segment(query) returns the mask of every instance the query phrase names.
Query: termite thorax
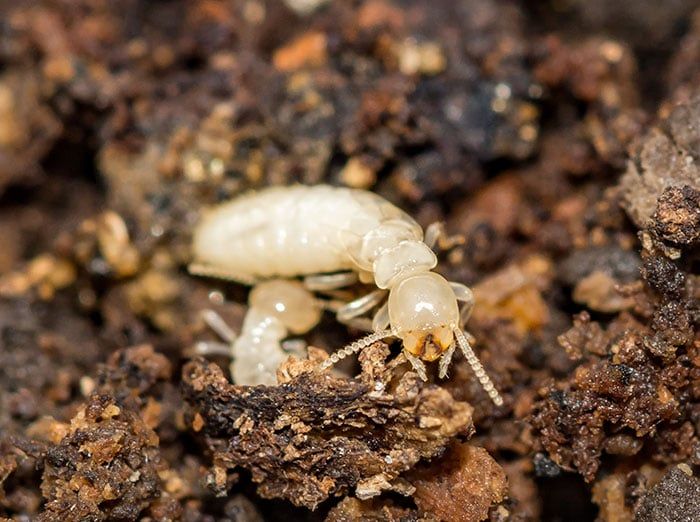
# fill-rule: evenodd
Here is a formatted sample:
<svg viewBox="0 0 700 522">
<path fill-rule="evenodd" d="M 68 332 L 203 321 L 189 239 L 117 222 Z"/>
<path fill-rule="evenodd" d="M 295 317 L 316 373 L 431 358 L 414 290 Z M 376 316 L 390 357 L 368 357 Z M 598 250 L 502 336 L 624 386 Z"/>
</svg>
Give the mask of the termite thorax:
<svg viewBox="0 0 700 522">
<path fill-rule="evenodd" d="M 373 270 L 375 282 L 378 288 L 385 289 L 391 288 L 407 278 L 417 274 L 431 271 L 437 264 L 437 258 L 433 251 L 422 241 L 412 240 L 404 240 L 393 246 L 382 251 L 376 258 L 373 264 Z"/>
</svg>

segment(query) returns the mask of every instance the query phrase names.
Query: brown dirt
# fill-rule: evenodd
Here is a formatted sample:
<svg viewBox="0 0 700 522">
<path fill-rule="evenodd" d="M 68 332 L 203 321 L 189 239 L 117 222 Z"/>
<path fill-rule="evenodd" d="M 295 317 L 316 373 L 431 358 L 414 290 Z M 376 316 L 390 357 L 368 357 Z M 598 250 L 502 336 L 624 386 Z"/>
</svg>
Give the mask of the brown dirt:
<svg viewBox="0 0 700 522">
<path fill-rule="evenodd" d="M 700 67 L 700 12 L 695 1 L 571 2 L 366 0 L 309 2 L 260 0 L 140 2 L 133 0 L 0 1 L 0 355 L 0 518 L 15 520 L 494 520 L 667 520 L 689 502 L 696 493 L 700 464 Z M 241 285 L 187 275 L 191 231 L 202 209 L 251 189 L 298 182 L 343 185 L 372 190 L 408 211 L 423 226 L 442 219 L 453 238 L 439 254 L 439 273 L 474 288 L 477 305 L 468 325 L 481 360 L 506 401 L 502 408 L 492 406 L 462 356 L 456 356 L 448 380 L 419 381 L 393 346 L 377 344 L 332 376 L 311 371 L 322 357 L 360 335 L 328 317 L 305 338 L 313 347 L 311 361 L 287 361 L 278 386 L 249 388 L 228 383 L 225 359 L 194 359 L 193 344 L 212 337 L 198 312 L 213 307 L 237 330 L 246 312 L 246 289 Z"/>
</svg>

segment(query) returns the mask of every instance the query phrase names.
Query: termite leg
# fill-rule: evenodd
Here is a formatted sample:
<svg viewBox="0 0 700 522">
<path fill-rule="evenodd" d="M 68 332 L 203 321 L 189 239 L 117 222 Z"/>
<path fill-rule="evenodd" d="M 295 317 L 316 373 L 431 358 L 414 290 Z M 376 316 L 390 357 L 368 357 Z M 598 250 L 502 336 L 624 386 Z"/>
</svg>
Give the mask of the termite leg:
<svg viewBox="0 0 700 522">
<path fill-rule="evenodd" d="M 201 312 L 201 316 L 204 321 L 221 339 L 230 344 L 231 344 L 237 339 L 237 334 L 230 328 L 222 317 L 218 313 L 211 309 L 206 309 Z"/>
<path fill-rule="evenodd" d="M 194 347 L 195 352 L 200 355 L 222 355 L 230 357 L 232 354 L 232 346 L 237 337 L 235 333 L 218 313 L 210 309 L 205 309 L 199 314 L 208 327 L 216 333 L 225 343 L 213 341 L 201 341 L 196 343 Z"/>
<path fill-rule="evenodd" d="M 372 325 L 372 321 L 368 318 L 364 317 L 346 317 L 341 320 L 338 318 L 340 322 L 341 322 L 347 326 L 360 330 L 370 332 L 375 331 Z M 339 311 L 347 306 L 347 302 L 335 299 L 325 300 L 318 299 L 317 301 L 323 309 L 327 310 L 337 315 Z"/>
<path fill-rule="evenodd" d="M 442 356 L 439 362 L 439 378 L 446 378 L 451 361 L 457 344 L 453 342 L 448 349 Z"/>
<path fill-rule="evenodd" d="M 373 318 L 372 325 L 373 330 L 377 331 L 386 329 L 389 327 L 390 321 L 388 310 L 388 303 L 389 302 L 385 303 L 378 309 Z"/>
<path fill-rule="evenodd" d="M 436 246 L 441 250 L 448 250 L 457 245 L 464 243 L 464 237 L 460 235 L 449 236 L 446 232 L 444 222 L 433 222 L 426 228 L 424 236 L 424 243 L 433 250 L 434 250 Z"/>
<path fill-rule="evenodd" d="M 232 353 L 232 349 L 230 344 L 213 341 L 197 341 L 194 346 L 194 352 L 196 355 L 209 356 L 218 356 L 231 357 Z"/>
<path fill-rule="evenodd" d="M 450 282 L 450 285 L 454 293 L 456 298 L 462 305 L 460 308 L 460 315 L 463 325 L 467 322 L 472 313 L 475 302 L 472 290 L 467 286 L 460 283 Z"/>
<path fill-rule="evenodd" d="M 427 374 L 425 364 L 417 357 L 404 350 L 403 353 L 406 358 L 410 363 L 416 372 L 423 381 L 427 381 Z"/>
<path fill-rule="evenodd" d="M 304 277 L 303 282 L 307 289 L 313 291 L 327 291 L 347 287 L 357 282 L 358 278 L 356 272 L 339 272 L 341 273 L 312 275 Z"/>
<path fill-rule="evenodd" d="M 445 235 L 444 223 L 440 222 L 431 223 L 426 229 L 424 236 L 424 243 L 433 250 L 439 239 Z"/>
<path fill-rule="evenodd" d="M 365 321 L 359 323 L 355 320 L 379 304 L 385 298 L 386 290 L 379 289 L 348 303 L 338 309 L 336 313 L 337 319 L 342 323 L 352 326 L 352 322 L 359 324 L 365 324 Z M 368 320 L 366 324 L 369 330 L 372 331 L 372 321 Z"/>
</svg>

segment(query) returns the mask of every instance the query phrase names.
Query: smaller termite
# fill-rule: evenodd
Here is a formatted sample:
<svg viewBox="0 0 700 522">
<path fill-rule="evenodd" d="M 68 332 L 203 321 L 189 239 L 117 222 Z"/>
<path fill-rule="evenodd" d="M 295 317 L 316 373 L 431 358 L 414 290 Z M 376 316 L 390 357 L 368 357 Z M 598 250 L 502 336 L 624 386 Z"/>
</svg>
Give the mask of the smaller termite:
<svg viewBox="0 0 700 522">
<path fill-rule="evenodd" d="M 298 186 L 272 187 L 245 195 L 210 209 L 204 215 L 193 234 L 193 262 L 189 268 L 194 274 L 227 279 L 254 286 L 267 279 L 303 277 L 304 286 L 310 291 L 330 291 L 359 282 L 375 284 L 378 289 L 338 308 L 337 317 L 341 322 L 373 332 L 333 354 L 320 367 L 325 369 L 381 339 L 396 337 L 402 340 L 404 355 L 422 379 L 427 380 L 425 362 L 439 360 L 439 377 L 445 378 L 454 352 L 458 345 L 483 388 L 496 405 L 504 404 L 501 397 L 473 351 L 460 323 L 470 315 L 474 303 L 472 291 L 463 284 L 448 281 L 433 271 L 438 260 L 432 249 L 442 234 L 441 226 L 429 226 L 424 237 L 422 228 L 407 214 L 376 194 L 367 191 L 324 185 Z M 363 316 L 378 307 L 371 321 Z M 462 314 L 458 302 L 462 303 Z"/>
<path fill-rule="evenodd" d="M 299 355 L 301 351 L 298 343 L 282 342 L 291 334 L 298 335 L 308 332 L 319 322 L 323 308 L 311 292 L 298 281 L 276 279 L 262 282 L 254 287 L 250 293 L 248 301 L 249 307 L 243 322 L 241 334 L 237 335 L 214 310 L 204 310 L 201 317 L 225 342 L 200 341 L 195 346 L 195 351 L 202 355 L 222 355 L 231 357 L 230 372 L 234 382 L 243 385 L 273 385 L 277 383 L 276 372 L 281 363 L 292 353 Z"/>
</svg>

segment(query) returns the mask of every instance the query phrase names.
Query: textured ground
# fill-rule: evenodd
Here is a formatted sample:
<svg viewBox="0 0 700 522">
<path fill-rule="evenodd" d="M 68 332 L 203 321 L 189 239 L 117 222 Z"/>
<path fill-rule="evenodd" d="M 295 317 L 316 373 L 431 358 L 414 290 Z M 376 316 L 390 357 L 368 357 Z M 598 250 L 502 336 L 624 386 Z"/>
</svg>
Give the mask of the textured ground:
<svg viewBox="0 0 700 522">
<path fill-rule="evenodd" d="M 136 0 L 0 1 L 0 516 L 15 520 L 124 520 L 253 521 L 265 520 L 626 521 L 698 520 L 691 507 L 700 487 L 700 7 L 696 0 L 531 2 L 486 0 L 215 0 L 149 2 Z M 329 183 L 373 190 L 406 210 L 424 226 L 441 219 L 457 240 L 440 254 L 439 272 L 473 287 L 478 303 L 468 326 L 485 366 L 506 400 L 500 409 L 490 404 L 462 357 L 456 357 L 449 380 L 422 382 L 398 356 L 398 347 L 377 343 L 335 376 L 310 372 L 330 352 L 360 335 L 328 317 L 305 338 L 313 347 L 309 360 L 285 362 L 279 386 L 246 388 L 227 381 L 227 360 L 193 358 L 193 342 L 213 337 L 198 312 L 213 307 L 237 330 L 245 313 L 246 287 L 187 275 L 190 234 L 202 208 L 252 188 L 293 183 Z"/>
</svg>

